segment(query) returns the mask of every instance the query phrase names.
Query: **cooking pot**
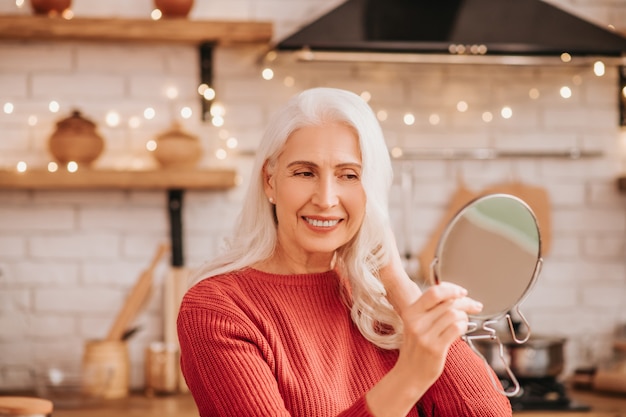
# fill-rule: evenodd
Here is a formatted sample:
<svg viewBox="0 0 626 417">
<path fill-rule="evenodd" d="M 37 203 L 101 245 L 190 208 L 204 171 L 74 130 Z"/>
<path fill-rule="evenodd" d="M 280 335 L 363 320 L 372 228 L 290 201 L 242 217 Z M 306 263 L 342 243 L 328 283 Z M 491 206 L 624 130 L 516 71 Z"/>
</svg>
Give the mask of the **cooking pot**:
<svg viewBox="0 0 626 417">
<path fill-rule="evenodd" d="M 483 340 L 474 342 L 479 351 L 489 363 L 498 376 L 507 377 L 506 364 L 517 378 L 525 378 L 557 377 L 564 370 L 564 352 L 565 338 L 545 336 L 531 336 L 525 343 L 520 344 L 512 340 L 502 340 L 502 357 L 500 357 L 500 345 L 494 340 Z"/>
</svg>

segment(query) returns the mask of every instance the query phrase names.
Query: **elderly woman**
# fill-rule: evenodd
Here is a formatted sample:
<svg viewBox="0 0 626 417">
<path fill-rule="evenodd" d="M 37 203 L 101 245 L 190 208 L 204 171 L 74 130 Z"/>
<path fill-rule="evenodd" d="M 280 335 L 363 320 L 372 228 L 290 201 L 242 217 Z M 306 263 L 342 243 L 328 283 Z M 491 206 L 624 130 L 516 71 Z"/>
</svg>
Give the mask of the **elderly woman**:
<svg viewBox="0 0 626 417">
<path fill-rule="evenodd" d="M 260 144 L 250 186 L 228 249 L 200 271 L 198 278 L 183 299 L 178 320 L 182 371 L 202 416 L 303 416 L 445 416 L 511 416 L 510 401 L 496 390 L 482 362 L 460 338 L 467 330 L 468 315 L 481 311 L 481 304 L 469 298 L 463 288 L 445 282 L 421 292 L 401 268 L 401 261 L 391 231 L 387 206 L 392 170 L 382 131 L 370 107 L 357 95 L 337 88 L 314 88 L 296 95 L 272 120 Z"/>
</svg>

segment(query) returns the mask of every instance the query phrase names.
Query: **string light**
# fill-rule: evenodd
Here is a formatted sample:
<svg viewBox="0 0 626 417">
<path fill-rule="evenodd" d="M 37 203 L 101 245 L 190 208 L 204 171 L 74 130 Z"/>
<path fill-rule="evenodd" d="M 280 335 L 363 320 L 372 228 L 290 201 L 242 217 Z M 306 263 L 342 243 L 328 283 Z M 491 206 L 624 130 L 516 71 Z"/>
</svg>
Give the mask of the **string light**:
<svg viewBox="0 0 626 417">
<path fill-rule="evenodd" d="M 73 11 L 70 9 L 66 9 L 62 12 L 61 16 L 66 20 L 70 20 L 73 19 L 74 15 Z"/>
<path fill-rule="evenodd" d="M 170 99 L 174 99 L 178 97 L 179 95 L 179 91 L 177 87 L 175 86 L 169 86 L 168 88 L 167 86 L 165 93 L 166 97 Z"/>
<path fill-rule="evenodd" d="M 372 97 L 370 92 L 368 91 L 363 91 L 360 95 L 360 96 L 364 101 L 369 103 Z"/>
<path fill-rule="evenodd" d="M 48 106 L 50 112 L 55 113 L 59 112 L 60 108 L 60 104 L 56 101 L 54 100 L 50 102 Z"/>
<path fill-rule="evenodd" d="M 17 7 L 20 8 L 22 8 L 24 6 L 25 2 L 25 0 L 16 0 L 15 2 Z"/>
<path fill-rule="evenodd" d="M 78 165 L 75 161 L 71 161 L 67 163 L 66 167 L 68 172 L 74 173 L 75 172 L 78 170 Z"/>
<path fill-rule="evenodd" d="M 560 56 L 561 61 L 565 63 L 567 63 L 571 62 L 572 58 L 570 54 L 568 53 L 562 53 Z"/>
<path fill-rule="evenodd" d="M 376 113 L 377 119 L 381 122 L 383 122 L 387 120 L 388 118 L 388 113 L 384 110 L 380 110 Z"/>
<path fill-rule="evenodd" d="M 58 165 L 56 162 L 52 161 L 53 162 L 49 162 L 47 166 L 48 171 L 52 173 L 52 172 L 56 172 L 58 169 Z"/>
<path fill-rule="evenodd" d="M 486 111 L 482 113 L 482 120 L 487 123 L 491 122 L 493 119 L 493 115 L 491 112 L 487 111 Z"/>
<path fill-rule="evenodd" d="M 12 114 L 14 110 L 14 106 L 12 103 L 8 102 L 4 104 L 3 109 L 6 114 Z"/>
<path fill-rule="evenodd" d="M 233 149 L 237 148 L 238 144 L 238 140 L 235 137 L 231 137 L 227 139 L 226 144 L 226 145 L 229 149 Z"/>
<path fill-rule="evenodd" d="M 150 15 L 150 16 L 152 20 L 159 20 L 162 18 L 162 14 L 161 10 L 157 9 L 153 9 Z"/>
<path fill-rule="evenodd" d="M 396 147 L 392 148 L 390 153 L 393 158 L 400 158 L 403 154 L 403 150 L 399 147 Z"/>
<path fill-rule="evenodd" d="M 464 101 L 459 101 L 456 106 L 457 110 L 460 112 L 466 112 L 468 109 L 468 103 Z"/>
<path fill-rule="evenodd" d="M 28 166 L 26 162 L 24 161 L 19 161 L 16 166 L 17 171 L 21 173 L 25 172 L 28 168 Z"/>
<path fill-rule="evenodd" d="M 180 114 L 182 118 L 187 119 L 191 118 L 193 116 L 193 112 L 191 108 L 187 106 L 185 106 L 180 110 Z"/>
<path fill-rule="evenodd" d="M 270 68 L 264 68 L 262 71 L 262 78 L 266 80 L 270 80 L 274 78 L 274 71 Z"/>
<path fill-rule="evenodd" d="M 226 150 L 220 148 L 218 149 L 217 149 L 215 153 L 215 157 L 220 160 L 224 160 L 227 158 L 227 154 Z"/>
<path fill-rule="evenodd" d="M 440 117 L 438 114 L 434 113 L 429 116 L 429 123 L 432 125 L 438 125 L 440 122 Z"/>
<path fill-rule="evenodd" d="M 509 119 L 512 117 L 513 113 L 512 108 L 508 106 L 503 106 L 500 113 L 504 119 Z"/>
<path fill-rule="evenodd" d="M 110 111 L 106 114 L 105 119 L 106 124 L 110 127 L 118 127 L 121 121 L 121 117 L 120 114 L 116 111 L 112 110 L 113 111 Z"/>
<path fill-rule="evenodd" d="M 568 86 L 564 86 L 560 88 L 560 93 L 561 97 L 565 99 L 569 99 L 572 95 L 572 91 Z"/>
<path fill-rule="evenodd" d="M 140 127 L 141 125 L 141 118 L 137 116 L 133 116 L 129 118 L 128 123 L 129 127 L 133 129 L 136 129 Z"/>
<path fill-rule="evenodd" d="M 295 85 L 295 81 L 294 77 L 290 76 L 286 76 L 283 81 L 283 84 L 287 87 L 292 87 Z"/>
<path fill-rule="evenodd" d="M 154 119 L 155 115 L 156 117 L 156 112 L 153 107 L 149 107 L 144 110 L 143 115 L 145 119 L 150 120 Z"/>
<path fill-rule="evenodd" d="M 157 143 L 156 141 L 151 139 L 146 142 L 146 149 L 150 152 L 152 152 L 156 150 L 157 148 Z"/>
<path fill-rule="evenodd" d="M 538 89 L 536 88 L 531 88 L 529 91 L 529 97 L 534 100 L 538 99 L 540 97 L 540 93 Z"/>
<path fill-rule="evenodd" d="M 603 62 L 601 61 L 597 61 L 594 63 L 593 70 L 595 75 L 599 77 L 603 76 L 605 73 L 605 66 Z"/>
<path fill-rule="evenodd" d="M 28 118 L 28 125 L 30 126 L 34 126 L 38 123 L 38 119 L 37 116 L 33 115 L 30 115 Z"/>
<path fill-rule="evenodd" d="M 413 125 L 415 122 L 415 116 L 411 113 L 405 113 L 404 117 L 403 115 L 403 120 L 406 125 Z"/>
</svg>

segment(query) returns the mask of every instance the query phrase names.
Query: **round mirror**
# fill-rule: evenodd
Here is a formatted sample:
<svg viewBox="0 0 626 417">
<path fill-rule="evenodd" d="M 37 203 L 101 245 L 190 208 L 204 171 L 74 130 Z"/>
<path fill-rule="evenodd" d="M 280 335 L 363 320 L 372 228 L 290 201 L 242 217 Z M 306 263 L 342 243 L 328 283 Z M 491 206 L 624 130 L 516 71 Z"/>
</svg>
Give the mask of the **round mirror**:
<svg viewBox="0 0 626 417">
<path fill-rule="evenodd" d="M 460 285 L 468 290 L 469 296 L 483 303 L 483 310 L 478 315 L 470 316 L 471 319 L 486 320 L 496 320 L 503 316 L 521 302 L 532 286 L 536 278 L 541 259 L 541 243 L 539 230 L 536 218 L 529 206 L 522 200 L 512 195 L 504 194 L 490 194 L 473 200 L 460 210 L 447 227 L 440 239 L 432 267 L 434 282 L 447 281 Z"/>
</svg>

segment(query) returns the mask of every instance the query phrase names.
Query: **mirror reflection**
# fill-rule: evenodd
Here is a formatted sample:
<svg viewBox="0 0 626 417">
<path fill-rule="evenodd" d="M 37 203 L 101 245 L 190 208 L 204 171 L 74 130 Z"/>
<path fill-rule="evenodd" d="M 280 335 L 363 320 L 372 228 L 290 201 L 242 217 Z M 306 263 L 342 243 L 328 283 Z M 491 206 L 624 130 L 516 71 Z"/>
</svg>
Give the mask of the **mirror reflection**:
<svg viewBox="0 0 626 417">
<path fill-rule="evenodd" d="M 433 266 L 433 277 L 436 281 L 449 281 L 460 285 L 468 290 L 469 296 L 483 303 L 484 307 L 481 313 L 469 318 L 481 320 L 497 320 L 520 303 L 528 292 L 534 282 L 541 257 L 541 240 L 536 218 L 529 206 L 522 200 L 512 195 L 504 194 L 492 194 L 477 198 L 460 210 L 450 223 L 440 239 Z"/>
</svg>

